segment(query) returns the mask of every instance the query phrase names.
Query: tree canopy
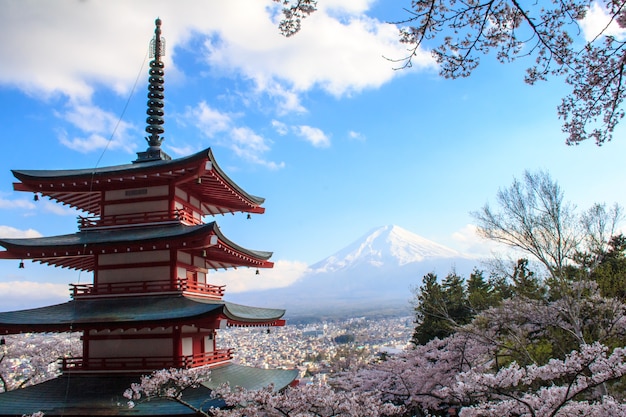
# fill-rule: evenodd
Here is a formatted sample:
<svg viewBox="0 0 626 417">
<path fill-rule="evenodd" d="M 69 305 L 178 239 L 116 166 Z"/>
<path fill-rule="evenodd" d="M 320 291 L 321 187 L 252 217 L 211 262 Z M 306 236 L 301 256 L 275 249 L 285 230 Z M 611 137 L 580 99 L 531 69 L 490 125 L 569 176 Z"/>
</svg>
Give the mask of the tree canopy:
<svg viewBox="0 0 626 417">
<path fill-rule="evenodd" d="M 500 189 L 496 196 L 496 207 L 486 204 L 479 210 L 472 214 L 477 223 L 479 234 L 486 238 L 522 251 L 531 256 L 543 265 L 553 279 L 560 281 L 568 277 L 567 267 L 572 263 L 581 263 L 582 256 L 588 258 L 580 265 L 591 267 L 607 250 L 608 242 L 622 216 L 622 209 L 617 204 L 608 209 L 605 204 L 596 204 L 588 210 L 582 213 L 577 212 L 575 206 L 564 199 L 564 192 L 558 183 L 545 171 L 530 172 L 526 170 L 522 180 L 514 179 L 511 186 Z"/>
<path fill-rule="evenodd" d="M 540 1 L 500 0 L 416 0 L 406 2 L 407 19 L 395 23 L 399 28 L 399 41 L 408 46 L 407 56 L 394 59 L 402 69 L 410 66 L 422 47 L 430 49 L 439 66 L 441 76 L 448 78 L 468 77 L 479 65 L 481 56 L 492 53 L 502 63 L 509 63 L 522 58 L 530 58 L 530 62 L 523 79 L 530 85 L 547 80 L 552 76 L 562 78 L 571 89 L 558 106 L 558 115 L 563 121 L 562 129 L 567 135 L 566 143 L 570 145 L 592 140 L 599 145 L 611 140 L 616 126 L 624 115 L 623 103 L 625 91 L 626 39 L 616 34 L 626 28 L 626 1 L 562 0 Z M 301 20 L 316 10 L 317 1 L 308 0 L 273 0 L 283 5 L 284 18 L 280 24 L 280 31 L 288 37 L 300 31 Z M 590 24 L 583 26 L 583 22 L 593 9 L 607 18 L 597 28 Z"/>
</svg>

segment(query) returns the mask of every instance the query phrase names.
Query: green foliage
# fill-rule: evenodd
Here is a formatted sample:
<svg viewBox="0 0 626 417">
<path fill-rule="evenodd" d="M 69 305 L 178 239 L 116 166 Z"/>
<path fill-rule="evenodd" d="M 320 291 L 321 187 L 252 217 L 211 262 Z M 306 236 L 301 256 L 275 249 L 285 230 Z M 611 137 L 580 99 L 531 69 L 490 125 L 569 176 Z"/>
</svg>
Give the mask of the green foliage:
<svg viewBox="0 0 626 417">
<path fill-rule="evenodd" d="M 341 344 L 345 344 L 354 342 L 355 340 L 355 336 L 351 334 L 341 334 L 343 335 L 339 335 L 334 338 L 335 343 Z"/>
<path fill-rule="evenodd" d="M 622 301 L 626 300 L 626 256 L 624 252 L 626 249 L 626 237 L 621 234 L 610 239 L 608 251 L 603 256 L 599 264 L 591 273 L 591 277 L 598 285 L 601 294 L 606 297 L 616 297 Z"/>
<path fill-rule="evenodd" d="M 517 261 L 512 276 L 512 280 L 513 290 L 516 295 L 536 300 L 543 299 L 546 294 L 546 288 L 536 274 L 528 268 L 528 259 L 522 258 Z"/>
<path fill-rule="evenodd" d="M 467 300 L 473 314 L 475 314 L 499 303 L 501 299 L 499 292 L 493 282 L 489 281 L 486 281 L 481 270 L 475 269 L 473 270 L 467 283 Z"/>
<path fill-rule="evenodd" d="M 472 317 L 471 310 L 469 306 L 463 278 L 458 275 L 454 272 L 450 272 L 445 278 L 442 283 L 443 300 L 446 314 L 450 321 L 458 325 L 466 324 L 470 322 Z"/>
<path fill-rule="evenodd" d="M 413 344 L 420 345 L 436 338 L 442 339 L 454 333 L 457 327 L 469 323 L 474 316 L 474 312 L 470 305 L 464 279 L 452 271 L 446 276 L 440 285 L 436 274 L 430 273 L 424 276 L 422 285 L 416 293 L 415 309 L 416 319 L 416 325 L 412 340 Z"/>
<path fill-rule="evenodd" d="M 495 301 L 495 306 L 501 301 L 510 298 L 514 296 L 514 289 L 507 277 L 503 275 L 499 275 L 492 273 L 488 281 L 493 290 L 492 295 Z"/>
<path fill-rule="evenodd" d="M 433 273 L 429 273 L 423 277 L 422 285 L 416 292 L 415 315 L 416 313 L 416 327 L 412 338 L 412 342 L 417 345 L 424 344 L 435 338 L 443 338 L 447 336 L 451 333 L 446 319 L 443 290 L 437 280 L 437 275 Z"/>
<path fill-rule="evenodd" d="M 550 359 L 554 358 L 554 345 L 555 339 L 550 339 L 545 338 L 541 339 L 535 340 L 526 347 L 529 353 L 529 356 L 533 358 L 535 364 L 546 364 Z"/>
</svg>

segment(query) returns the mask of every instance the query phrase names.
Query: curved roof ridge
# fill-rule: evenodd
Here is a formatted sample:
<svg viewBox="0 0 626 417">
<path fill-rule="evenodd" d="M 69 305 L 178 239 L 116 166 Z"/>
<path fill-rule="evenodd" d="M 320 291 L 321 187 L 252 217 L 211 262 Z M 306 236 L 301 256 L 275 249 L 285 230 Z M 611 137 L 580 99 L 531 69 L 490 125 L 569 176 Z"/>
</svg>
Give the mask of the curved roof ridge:
<svg viewBox="0 0 626 417">
<path fill-rule="evenodd" d="M 253 322 L 258 321 L 260 322 L 270 320 L 277 320 L 283 317 L 286 311 L 285 309 L 281 309 L 249 306 L 234 303 L 226 301 L 224 301 L 224 308 L 223 313 L 230 319 L 236 321 L 240 321 Z"/>
<path fill-rule="evenodd" d="M 98 324 L 128 326 L 137 323 L 157 324 L 174 320 L 197 319 L 213 319 L 222 315 L 235 322 L 248 323 L 271 323 L 280 320 L 285 313 L 285 309 L 275 309 L 240 305 L 221 300 L 210 299 L 179 294 L 173 295 L 146 295 L 121 298 L 80 299 L 50 306 L 0 313 L 0 332 L 47 331 L 65 331 Z"/>
<path fill-rule="evenodd" d="M 7 251 L 0 251 L 0 259 L 31 259 L 41 262 L 78 269 L 89 270 L 95 267 L 92 261 L 71 266 L 72 262 L 68 263 L 69 259 L 92 257 L 97 250 L 108 250 L 124 245 L 137 251 L 149 250 L 147 246 L 152 244 L 152 250 L 174 247 L 178 245 L 189 250 L 204 250 L 215 255 L 207 256 L 207 261 L 215 260 L 217 264 L 213 268 L 223 267 L 224 256 L 228 257 L 225 263 L 229 267 L 246 266 L 271 267 L 270 259 L 274 252 L 248 249 L 233 242 L 224 236 L 215 221 L 209 223 L 191 226 L 180 224 L 163 225 L 159 224 L 123 229 L 114 229 L 91 231 L 81 231 L 71 234 L 45 237 L 0 239 L 0 243 Z M 212 235 L 217 237 L 217 241 L 213 241 Z"/>
<path fill-rule="evenodd" d="M 102 167 L 53 170 L 26 170 L 12 169 L 11 171 L 19 180 L 21 176 L 37 177 L 46 178 L 55 178 L 61 176 L 75 176 L 96 175 L 108 172 L 117 172 L 126 170 L 135 171 L 139 171 L 144 170 L 149 167 L 156 167 L 161 166 L 176 165 L 191 161 L 198 160 L 208 157 L 212 157 L 211 148 L 209 147 L 198 152 L 184 157 L 168 160 L 158 160 L 142 162 L 142 164 L 132 163 Z"/>
<path fill-rule="evenodd" d="M 15 183 L 14 188 L 19 191 L 28 191 L 48 195 L 52 198 L 62 201 L 74 191 L 87 192 L 95 192 L 108 187 L 108 182 L 126 177 L 128 181 L 145 181 L 149 176 L 152 181 L 160 175 L 163 181 L 177 177 L 183 179 L 185 175 L 195 172 L 200 178 L 210 172 L 207 179 L 218 177 L 218 182 L 238 195 L 252 207 L 259 206 L 265 202 L 265 198 L 248 193 L 228 176 L 219 166 L 210 147 L 188 156 L 169 160 L 157 160 L 103 167 L 75 169 L 49 170 L 26 170 L 14 169 L 10 171 L 22 183 Z M 55 188 L 41 187 L 41 182 L 47 182 L 57 184 Z M 75 206 L 81 210 L 90 211 L 89 208 Z M 95 201 L 89 201 L 93 206 L 97 201 L 97 197 Z M 138 187 L 146 185 L 138 183 Z M 200 187 L 200 182 L 195 186 Z"/>
<path fill-rule="evenodd" d="M 248 249 L 241 246 L 235 243 L 226 237 L 221 231 L 221 230 L 215 221 L 207 224 L 213 224 L 213 230 L 218 237 L 218 239 L 232 248 L 236 250 L 256 257 L 260 259 L 267 260 L 274 254 L 270 251 L 264 251 Z"/>
</svg>

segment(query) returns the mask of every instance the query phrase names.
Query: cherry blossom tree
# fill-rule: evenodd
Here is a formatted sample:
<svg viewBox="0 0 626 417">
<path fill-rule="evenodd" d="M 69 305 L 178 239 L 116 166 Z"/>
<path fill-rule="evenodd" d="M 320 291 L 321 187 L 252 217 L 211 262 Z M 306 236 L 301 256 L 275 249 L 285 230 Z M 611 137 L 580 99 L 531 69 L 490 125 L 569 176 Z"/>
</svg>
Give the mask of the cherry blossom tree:
<svg viewBox="0 0 626 417">
<path fill-rule="evenodd" d="M 624 0 L 603 1 L 573 0 L 538 2 L 521 2 L 517 0 L 476 0 L 461 2 L 450 0 L 419 0 L 411 2 L 411 8 L 401 30 L 401 41 L 409 46 L 409 54 L 403 61 L 403 66 L 410 66 L 420 47 L 432 47 L 433 54 L 440 65 L 440 74 L 447 78 L 468 77 L 480 62 L 480 55 L 493 52 L 499 62 L 508 63 L 523 57 L 535 58 L 526 71 L 525 81 L 532 85 L 551 76 L 562 77 L 572 88 L 571 93 L 564 98 L 558 109 L 559 117 L 564 120 L 563 129 L 568 135 L 567 144 L 576 144 L 591 138 L 599 145 L 611 139 L 615 126 L 625 113 L 621 107 L 624 96 L 624 70 L 626 55 L 624 39 L 615 35 L 616 29 L 626 28 L 626 13 Z M 593 7 L 607 17 L 606 21 L 597 28 L 582 27 L 582 22 Z"/>
<path fill-rule="evenodd" d="M 568 274 L 568 266 L 575 265 L 593 268 L 609 248 L 609 244 L 622 218 L 622 208 L 617 204 L 607 209 L 606 204 L 596 204 L 586 211 L 579 213 L 573 204 L 565 200 L 563 188 L 545 171 L 530 172 L 525 170 L 522 180 L 515 179 L 510 186 L 499 190 L 496 195 L 496 209 L 486 204 L 479 210 L 471 213 L 477 223 L 479 236 L 501 243 L 530 255 L 544 266 L 553 280 L 560 281 L 566 279 Z M 581 263 L 587 254 L 589 259 Z"/>
<path fill-rule="evenodd" d="M 487 373 L 473 369 L 460 374 L 450 390 L 450 395 L 472 404 L 463 408 L 461 417 L 537 416 L 549 417 L 583 415 L 590 416 L 625 415 L 626 405 L 621 398 L 616 398 L 606 393 L 606 389 L 597 390 L 611 382 L 621 379 L 626 373 L 626 348 L 616 348 L 609 355 L 607 347 L 599 343 L 583 345 L 579 351 L 573 351 L 563 360 L 553 359 L 543 366 L 532 365 L 521 367 L 515 363 L 494 373 Z"/>
<path fill-rule="evenodd" d="M 316 0 L 273 0 L 274 2 L 279 3 L 283 6 L 282 10 L 283 18 L 279 24 L 279 30 L 284 36 L 289 37 L 299 32 L 301 28 L 301 23 L 303 19 L 307 17 L 316 10 L 317 2 Z"/>
<path fill-rule="evenodd" d="M 475 368 L 483 369 L 489 366 L 494 355 L 493 347 L 475 338 L 469 333 L 456 333 L 444 339 L 435 339 L 427 343 L 408 350 L 355 372 L 343 374 L 332 383 L 343 389 L 351 389 L 364 392 L 379 391 L 383 401 L 403 406 L 408 415 L 425 416 L 432 412 L 461 404 L 458 400 L 450 395 L 449 388 L 453 386 L 459 374 Z"/>
<path fill-rule="evenodd" d="M 552 269 L 553 278 L 563 285 L 551 286 L 548 291 L 540 291 L 541 282 L 528 283 L 531 275 L 526 262 L 519 263 L 514 276 L 533 291 L 512 292 L 497 303 L 488 303 L 473 313 L 470 322 L 456 320 L 451 331 L 396 355 L 368 364 L 360 362 L 330 379 L 329 384 L 289 387 L 278 392 L 272 387 L 254 391 L 223 386 L 212 393 L 228 405 L 222 409 L 197 410 L 203 415 L 231 417 L 277 416 L 420 416 L 445 415 L 451 409 L 459 410 L 462 416 L 529 416 L 621 415 L 626 412 L 624 384 L 626 372 L 626 300 L 601 292 L 590 271 L 607 260 L 619 259 L 626 246 L 621 239 L 606 246 L 603 241 L 614 233 L 618 210 L 606 210 L 598 206 L 588 211 L 580 229 L 568 231 L 577 217 L 563 216 L 561 196 L 551 181 L 537 181 L 537 189 L 550 195 L 537 197 L 541 203 L 512 205 L 529 220 L 510 239 L 524 239 L 526 230 L 534 233 L 545 247 L 543 252 L 536 251 Z M 124 394 L 131 401 L 160 397 L 186 404 L 182 396 L 185 388 L 198 385 L 197 379 L 185 375 L 189 372 L 169 370 L 143 379 Z M 576 253 L 589 248 L 593 262 L 575 266 Z M 459 289 L 456 280 L 449 280 L 449 288 Z M 528 240 L 529 249 L 538 243 Z M 550 225 L 562 227 L 556 231 Z"/>
<path fill-rule="evenodd" d="M 598 342 L 586 344 L 568 354 L 562 359 L 550 359 L 544 364 L 530 363 L 523 366 L 514 361 L 503 364 L 497 360 L 499 354 L 509 358 L 511 352 L 502 352 L 507 346 L 496 338 L 491 342 L 488 337 L 471 332 L 459 332 L 443 340 L 437 339 L 355 373 L 342 376 L 341 383 L 360 391 L 378 390 L 384 401 L 403 405 L 410 415 L 423 416 L 435 414 L 449 408 L 461 409 L 461 416 L 560 416 L 589 415 L 594 416 L 623 415 L 626 408 L 621 390 L 615 382 L 624 380 L 626 369 L 626 353 L 623 347 L 612 349 Z"/>
<path fill-rule="evenodd" d="M 259 390 L 246 390 L 238 387 L 232 388 L 225 386 L 215 392 L 230 406 L 223 409 L 213 411 L 215 416 L 225 417 L 352 417 L 369 416 L 373 417 L 402 415 L 404 408 L 382 400 L 380 394 L 377 390 L 342 390 L 334 388 L 326 384 L 313 384 L 301 386 L 292 387 L 276 392 L 272 385 Z"/>
<path fill-rule="evenodd" d="M 0 392 L 8 391 L 43 382 L 60 375 L 59 359 L 65 357 L 80 356 L 81 348 L 80 338 L 77 334 L 69 333 L 55 334 L 49 333 L 39 334 L 29 334 L 11 335 L 3 336 L 0 340 Z"/>
<path fill-rule="evenodd" d="M 200 415 L 229 417 L 342 416 L 421 416 L 446 415 L 444 410 L 459 409 L 462 416 L 550 416 L 559 417 L 579 415 L 600 416 L 626 413 L 623 386 L 626 369 L 626 306 L 616 298 L 601 297 L 591 284 L 587 289 L 578 310 L 580 324 L 570 322 L 572 315 L 560 300 L 531 299 L 520 296 L 505 300 L 499 305 L 480 312 L 471 323 L 461 326 L 450 336 L 430 342 L 338 375 L 325 384 L 290 387 L 277 392 L 273 387 L 250 391 L 236 387 L 223 386 L 213 391 L 213 396 L 221 398 L 227 406 L 221 409 L 197 410 Z M 182 391 L 198 384 L 194 370 L 170 370 L 156 372 L 133 386 L 124 394 L 132 403 L 153 398 L 165 398 L 185 404 Z M 583 337 L 578 339 L 579 329 Z"/>
<path fill-rule="evenodd" d="M 429 48 L 439 65 L 441 77 L 456 79 L 469 76 L 479 66 L 481 55 L 493 53 L 499 62 L 508 63 L 524 58 L 532 59 L 524 77 L 525 82 L 531 85 L 548 79 L 552 76 L 563 79 L 572 89 L 558 107 L 558 115 L 563 121 L 562 129 L 567 135 L 566 144 L 573 145 L 589 139 L 600 145 L 612 139 L 615 127 L 624 115 L 623 103 L 626 86 L 626 0 L 556 0 L 540 2 L 525 2 L 518 0 L 414 0 L 407 3 L 407 19 L 394 23 L 399 27 L 399 41 L 407 45 L 408 51 L 406 57 L 390 58 L 402 68 L 410 67 L 422 48 Z M 288 37 L 300 31 L 302 19 L 316 10 L 316 2 L 307 0 L 273 0 L 283 5 L 284 18 L 280 23 L 280 31 Z M 592 12 L 604 16 L 604 21 L 599 25 L 585 24 L 585 18 Z"/>
<path fill-rule="evenodd" d="M 133 408 L 139 401 L 149 401 L 156 398 L 169 400 L 176 402 L 185 406 L 199 415 L 208 416 L 214 415 L 209 411 L 203 410 L 203 408 L 195 406 L 183 398 L 184 391 L 189 388 L 197 388 L 203 382 L 210 378 L 210 370 L 206 367 L 200 367 L 188 369 L 179 369 L 175 368 L 165 369 L 155 371 L 148 375 L 141 376 L 139 383 L 133 383 L 122 395 L 128 399 L 128 407 Z"/>
<path fill-rule="evenodd" d="M 563 278 L 565 266 L 572 260 L 582 241 L 581 230 L 572 204 L 564 200 L 564 192 L 557 182 L 553 180 L 546 171 L 533 172 L 525 171 L 522 181 L 515 178 L 511 186 L 499 190 L 496 196 L 497 206 L 495 210 L 488 204 L 472 214 L 477 223 L 479 235 L 527 253 L 543 264 L 553 278 Z"/>
<path fill-rule="evenodd" d="M 210 408 L 206 409 L 194 405 L 184 399 L 184 391 L 189 388 L 195 388 L 210 378 L 210 371 L 205 368 L 179 369 L 172 368 L 155 371 L 151 374 L 142 376 L 139 383 L 135 383 L 122 394 L 128 401 L 128 405 L 131 409 L 140 401 L 149 401 L 156 398 L 174 401 L 187 407 L 199 415 L 206 416 L 235 417 L 275 416 L 312 417 L 354 417 L 366 415 L 374 417 L 399 415 L 404 411 L 403 407 L 384 402 L 377 391 L 338 390 L 324 384 L 289 387 L 277 392 L 272 385 L 258 390 L 247 390 L 240 387 L 231 388 L 227 384 L 215 389 L 207 401 L 218 397 L 226 403 L 224 408 Z"/>
</svg>

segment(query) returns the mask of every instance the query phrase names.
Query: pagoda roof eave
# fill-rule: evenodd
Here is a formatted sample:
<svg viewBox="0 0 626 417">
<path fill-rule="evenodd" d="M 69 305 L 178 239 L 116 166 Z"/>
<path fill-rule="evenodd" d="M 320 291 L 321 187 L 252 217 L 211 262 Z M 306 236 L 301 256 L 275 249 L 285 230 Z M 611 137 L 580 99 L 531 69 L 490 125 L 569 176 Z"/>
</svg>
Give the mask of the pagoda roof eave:
<svg viewBox="0 0 626 417">
<path fill-rule="evenodd" d="M 99 192 L 117 188 L 126 181 L 126 188 L 163 184 L 173 181 L 181 183 L 186 190 L 200 196 L 206 206 L 215 208 L 208 214 L 242 211 L 257 213 L 264 213 L 264 208 L 259 206 L 264 203 L 265 199 L 248 193 L 227 176 L 217 163 L 210 147 L 195 154 L 178 159 L 149 161 L 115 166 L 81 169 L 59 170 L 12 170 L 13 175 L 21 182 L 14 183 L 14 190 L 39 193 L 83 211 L 99 214 L 101 196 Z M 213 193 L 217 189 L 223 190 L 223 196 L 215 202 L 205 192 L 209 183 Z"/>
<path fill-rule="evenodd" d="M 297 369 L 264 369 L 231 363 L 223 366 L 216 367 L 211 369 L 211 378 L 207 381 L 200 384 L 211 389 L 216 389 L 226 383 L 233 387 L 238 386 L 248 390 L 257 390 L 268 386 L 273 385 L 275 391 L 279 391 L 289 385 L 298 377 L 299 373 Z"/>
<path fill-rule="evenodd" d="M 0 416 L 13 416 L 28 415 L 38 412 L 42 412 L 47 416 L 161 416 L 165 417 L 198 415 L 185 406 L 173 401 L 157 398 L 147 402 L 138 402 L 136 406 L 131 408 L 126 405 L 126 399 L 121 396 L 133 383 L 139 383 L 139 375 L 100 375 L 62 376 L 34 385 L 11 391 L 0 393 Z M 212 406 L 219 407 L 223 406 L 223 400 L 211 399 L 211 390 L 202 385 L 197 388 L 191 388 L 185 391 L 185 400 L 191 404 L 207 410 Z"/>
<path fill-rule="evenodd" d="M 223 235 L 216 222 L 191 226 L 180 224 L 151 226 L 114 230 L 83 231 L 72 234 L 47 237 L 7 239 L 0 239 L 0 245 L 8 249 L 0 253 L 0 259 L 32 259 L 43 263 L 83 270 L 94 270 L 93 259 L 96 253 L 112 253 L 120 250 L 129 251 L 144 251 L 168 249 L 194 250 L 200 252 L 206 252 L 205 257 L 210 264 L 220 265 L 220 267 L 245 266 L 265 268 L 272 267 L 273 263 L 268 261 L 273 252 L 246 249 L 234 243 Z"/>
<path fill-rule="evenodd" d="M 62 376 L 20 389 L 0 393 L 0 416 L 14 416 L 42 412 L 46 415 L 83 416 L 105 415 L 126 416 L 187 416 L 198 415 L 187 407 L 176 402 L 161 398 L 155 398 L 148 402 L 139 402 L 132 408 L 126 406 L 122 393 L 133 383 L 139 382 L 139 375 L 99 375 Z M 258 389 L 271 385 L 278 391 L 292 383 L 298 376 L 298 370 L 268 369 L 255 368 L 231 363 L 211 368 L 210 380 L 194 388 L 187 388 L 184 395 L 185 401 L 194 406 L 207 411 L 212 407 L 224 407 L 223 399 L 211 399 L 211 391 L 224 383 L 229 383 L 231 387 L 240 386 L 247 389 Z"/>
<path fill-rule="evenodd" d="M 133 327 L 138 325 L 143 327 L 158 326 L 167 326 L 174 322 L 180 323 L 209 322 L 225 317 L 234 322 L 270 325 L 280 321 L 286 310 L 241 306 L 219 300 L 189 297 L 181 295 L 150 296 L 100 299 L 71 300 L 65 303 L 39 308 L 0 313 L 0 334 L 47 331 L 58 332 L 81 330 L 92 328 Z"/>
</svg>

